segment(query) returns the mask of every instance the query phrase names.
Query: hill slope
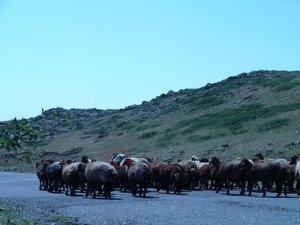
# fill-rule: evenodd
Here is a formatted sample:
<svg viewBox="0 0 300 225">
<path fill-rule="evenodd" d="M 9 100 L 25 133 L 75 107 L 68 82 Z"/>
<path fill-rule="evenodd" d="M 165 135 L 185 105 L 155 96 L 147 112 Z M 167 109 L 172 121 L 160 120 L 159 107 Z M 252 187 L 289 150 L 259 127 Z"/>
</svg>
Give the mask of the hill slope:
<svg viewBox="0 0 300 225">
<path fill-rule="evenodd" d="M 255 71 L 234 76 L 215 84 L 208 84 L 204 87 L 197 89 L 186 89 L 176 92 L 170 91 L 155 98 L 148 102 L 144 101 L 141 105 L 134 105 L 118 110 L 76 109 L 67 110 L 60 108 L 51 109 L 36 117 L 28 119 L 29 123 L 44 131 L 45 135 L 39 141 L 34 151 L 35 158 L 45 158 L 49 157 L 78 159 L 82 154 L 86 154 L 93 158 L 104 160 L 107 152 L 114 148 L 123 148 L 129 150 L 132 155 L 140 155 L 165 159 L 187 158 L 192 155 L 205 156 L 215 155 L 223 158 L 229 158 L 254 155 L 255 153 L 260 152 L 269 157 L 288 157 L 300 151 L 300 117 L 300 71 Z M 15 156 L 6 153 L 2 148 L 0 160 L 9 164 L 15 161 Z M 12 121 L 0 123 L 0 129 L 8 129 Z"/>
</svg>

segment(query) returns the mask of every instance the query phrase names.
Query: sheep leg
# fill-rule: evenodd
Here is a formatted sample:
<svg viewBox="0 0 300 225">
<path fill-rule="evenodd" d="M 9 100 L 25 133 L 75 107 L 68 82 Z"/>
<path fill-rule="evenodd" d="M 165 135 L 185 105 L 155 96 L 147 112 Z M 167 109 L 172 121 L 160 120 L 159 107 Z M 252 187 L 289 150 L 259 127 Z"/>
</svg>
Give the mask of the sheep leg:
<svg viewBox="0 0 300 225">
<path fill-rule="evenodd" d="M 106 198 L 106 193 L 107 189 L 106 191 L 106 185 L 102 185 L 104 186 L 99 187 L 98 192 L 98 196 L 100 196 L 100 195 L 103 191 L 103 195 L 106 199 L 107 197 Z"/>
<path fill-rule="evenodd" d="M 134 182 L 131 186 L 132 194 L 134 197 L 136 195 L 137 189 L 136 185 Z"/>
<path fill-rule="evenodd" d="M 298 182 L 297 180 L 296 187 L 296 191 L 297 195 L 300 195 L 300 179 Z"/>
<path fill-rule="evenodd" d="M 54 191 L 57 192 L 58 192 L 58 180 L 54 180 Z"/>
<path fill-rule="evenodd" d="M 248 192 L 248 196 L 251 196 L 252 193 L 253 183 L 250 179 L 248 182 L 247 188 L 249 193 Z"/>
<path fill-rule="evenodd" d="M 282 192 L 282 188 L 283 184 L 282 182 L 277 182 L 275 183 L 276 187 L 277 193 L 276 197 L 279 197 L 280 196 Z"/>
<path fill-rule="evenodd" d="M 90 190 L 90 185 L 88 183 L 87 186 L 85 197 L 88 197 Z"/>
<path fill-rule="evenodd" d="M 64 192 L 65 189 L 64 184 L 61 178 L 60 180 L 59 178 L 58 183 L 58 192 L 61 193 L 62 188 Z"/>
<path fill-rule="evenodd" d="M 49 187 L 48 191 L 51 193 L 53 190 L 53 180 L 50 180 L 49 183 Z"/>
<path fill-rule="evenodd" d="M 214 185 L 214 180 L 211 180 L 209 189 L 212 189 Z"/>
<path fill-rule="evenodd" d="M 156 188 L 158 189 L 155 191 L 159 192 L 160 190 L 160 185 L 158 184 Z"/>
<path fill-rule="evenodd" d="M 65 186 L 63 181 L 62 180 L 61 178 L 59 181 L 58 179 L 58 186 L 59 184 L 58 188 L 58 192 L 61 193 L 62 189 L 61 191 L 62 188 L 64 192 L 65 190 Z"/>
<path fill-rule="evenodd" d="M 268 183 L 264 182 L 263 181 L 262 186 L 263 197 L 266 197 L 266 187 Z"/>
<path fill-rule="evenodd" d="M 229 184 L 230 188 L 230 190 L 233 190 L 235 185 L 233 181 L 232 180 Z M 228 194 L 229 194 L 229 193 L 228 192 Z"/>
<path fill-rule="evenodd" d="M 81 191 L 79 192 L 83 193 L 85 189 L 85 185 L 83 184 L 81 184 Z"/>
<path fill-rule="evenodd" d="M 40 185 L 39 190 L 42 190 L 44 186 L 44 180 L 42 178 L 40 181 Z"/>
<path fill-rule="evenodd" d="M 219 190 L 220 192 L 223 184 L 223 181 L 222 180 L 218 180 L 218 183 L 215 183 L 215 186 L 217 186 L 216 194 L 217 192 L 218 194 Z"/>
<path fill-rule="evenodd" d="M 69 191 L 69 187 L 70 186 L 66 185 L 66 193 L 64 194 L 68 195 Z"/>
<path fill-rule="evenodd" d="M 226 190 L 227 188 L 226 194 L 229 195 L 231 189 L 232 191 L 233 187 L 231 188 L 232 185 L 230 185 L 229 181 L 227 181 L 225 182 Z"/>
<path fill-rule="evenodd" d="M 208 190 L 209 184 L 209 180 L 207 179 L 205 179 L 205 183 L 204 184 L 205 190 Z"/>
<path fill-rule="evenodd" d="M 39 185 L 40 183 L 39 188 L 40 191 L 42 188 L 42 181 L 43 180 L 39 179 Z"/>
<path fill-rule="evenodd" d="M 241 190 L 240 195 L 244 195 L 245 193 L 245 181 L 241 181 Z"/>
<path fill-rule="evenodd" d="M 290 194 L 291 193 L 294 193 L 294 189 L 293 186 L 294 180 L 290 179 L 287 184 L 289 189 Z"/>
<path fill-rule="evenodd" d="M 111 198 L 111 190 L 112 188 L 110 184 L 106 184 L 105 186 L 104 184 L 104 196 L 107 200 L 107 198 Z"/>
<path fill-rule="evenodd" d="M 287 186 L 288 186 L 287 182 L 284 182 L 284 195 L 287 196 Z"/>
<path fill-rule="evenodd" d="M 93 198 L 96 198 L 96 193 L 97 185 L 93 185 L 92 188 L 92 192 Z"/>
<path fill-rule="evenodd" d="M 256 181 L 254 185 L 256 188 L 257 186 L 258 191 L 260 191 L 260 187 L 257 181 Z"/>
<path fill-rule="evenodd" d="M 174 194 L 180 194 L 180 190 L 178 185 L 175 184 L 174 187 Z"/>
<path fill-rule="evenodd" d="M 46 179 L 42 179 L 41 182 L 40 186 L 40 190 L 46 190 L 47 180 Z"/>
<path fill-rule="evenodd" d="M 143 185 L 139 185 L 139 196 L 142 197 L 143 193 Z"/>
<path fill-rule="evenodd" d="M 45 179 L 43 185 L 43 190 L 48 190 L 48 181 L 49 180 Z"/>
<path fill-rule="evenodd" d="M 44 185 L 44 190 L 48 190 L 48 179 L 46 179 Z"/>
<path fill-rule="evenodd" d="M 75 186 L 71 186 L 70 189 L 70 194 L 71 196 L 75 196 L 76 194 L 76 187 Z"/>
<path fill-rule="evenodd" d="M 144 187 L 143 197 L 145 197 L 147 192 L 147 187 Z"/>
</svg>

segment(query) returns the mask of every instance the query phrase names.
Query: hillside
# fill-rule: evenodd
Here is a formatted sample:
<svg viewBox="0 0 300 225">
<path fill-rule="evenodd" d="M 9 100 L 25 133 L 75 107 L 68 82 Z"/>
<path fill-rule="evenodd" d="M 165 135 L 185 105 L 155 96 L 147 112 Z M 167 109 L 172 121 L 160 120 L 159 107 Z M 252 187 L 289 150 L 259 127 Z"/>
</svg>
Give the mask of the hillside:
<svg viewBox="0 0 300 225">
<path fill-rule="evenodd" d="M 210 84 L 198 89 L 186 89 L 176 92 L 170 91 L 140 105 L 134 105 L 117 110 L 79 109 L 66 110 L 61 108 L 48 109 L 42 115 L 26 120 L 33 126 L 43 132 L 42 137 L 38 139 L 34 150 L 27 148 L 24 153 L 33 151 L 32 161 L 42 158 L 69 158 L 78 159 L 81 155 L 86 154 L 93 158 L 104 160 L 107 152 L 114 148 L 123 148 L 129 150 L 131 155 L 146 156 L 151 158 L 170 159 L 188 158 L 192 155 L 203 156 L 218 156 L 224 159 L 244 156 L 248 157 L 260 152 L 268 157 L 280 157 L 287 158 L 300 151 L 300 84 L 300 71 L 255 71 L 230 77 L 218 83 Z M 3 167 L 15 166 L 18 157 L 12 152 L 0 149 L 0 161 Z M 13 120 L 0 123 L 0 130 L 8 130 L 12 129 Z M 32 163 L 25 166 L 32 168 Z M 20 162 L 19 167 L 25 164 Z"/>
</svg>

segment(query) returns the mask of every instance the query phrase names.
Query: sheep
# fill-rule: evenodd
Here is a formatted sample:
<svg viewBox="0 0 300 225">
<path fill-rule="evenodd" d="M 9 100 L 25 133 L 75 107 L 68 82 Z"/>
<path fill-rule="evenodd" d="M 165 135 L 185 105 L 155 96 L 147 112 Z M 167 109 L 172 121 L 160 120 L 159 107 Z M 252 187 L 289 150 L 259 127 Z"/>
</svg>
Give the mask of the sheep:
<svg viewBox="0 0 300 225">
<path fill-rule="evenodd" d="M 117 172 L 115 168 L 111 165 L 109 163 L 98 161 L 94 162 L 91 162 L 87 164 L 86 165 L 82 164 L 79 165 L 79 169 L 80 171 L 84 171 L 86 179 L 87 179 L 87 184 L 86 197 L 88 197 L 89 193 L 92 192 L 94 199 L 96 196 L 96 191 L 97 187 L 100 190 L 99 195 L 102 191 L 102 187 L 103 185 L 104 193 L 104 197 L 107 198 L 111 198 L 111 192 L 112 188 L 116 181 L 117 177 Z"/>
<path fill-rule="evenodd" d="M 263 160 L 264 160 L 264 156 L 260 153 L 257 154 L 256 153 L 252 159 L 253 162 L 257 162 Z"/>
<path fill-rule="evenodd" d="M 300 158 L 299 156 L 296 160 L 295 173 L 296 187 L 297 195 L 300 195 Z"/>
<path fill-rule="evenodd" d="M 39 179 L 39 190 L 45 190 L 47 187 L 47 182 L 46 169 L 47 165 L 48 167 L 49 161 L 45 160 L 42 160 L 36 163 L 36 174 Z"/>
<path fill-rule="evenodd" d="M 217 194 L 220 190 L 224 182 L 227 190 L 225 194 L 229 194 L 230 190 L 230 184 L 234 183 L 239 184 L 241 188 L 240 195 L 244 195 L 245 191 L 245 185 L 247 180 L 249 182 L 248 183 L 249 190 L 252 182 L 250 172 L 251 174 L 251 170 L 252 164 L 248 159 L 244 158 L 242 159 L 238 159 L 230 161 L 225 161 L 221 163 L 218 171 L 218 175 L 219 181 L 218 185 Z"/>
<path fill-rule="evenodd" d="M 276 197 L 279 197 L 281 194 L 283 185 L 285 185 L 284 192 L 285 195 L 287 195 L 286 189 L 286 185 L 287 181 L 289 178 L 289 163 L 285 160 L 281 159 L 277 159 L 275 160 L 263 160 L 253 164 L 251 170 L 251 175 L 253 183 L 260 181 L 262 182 L 262 187 L 263 197 L 267 196 L 266 195 L 266 188 L 268 188 L 270 184 L 270 183 L 275 182 L 276 186 L 276 190 L 277 194 Z M 251 194 L 252 188 L 251 187 L 249 194 L 250 196 Z"/>
<path fill-rule="evenodd" d="M 282 188 L 284 187 L 284 193 L 286 197 L 287 195 L 287 189 L 288 183 L 290 180 L 290 169 L 291 171 L 290 165 L 288 161 L 284 159 L 275 159 L 274 162 L 279 164 L 279 167 L 276 168 L 278 169 L 276 172 L 276 178 L 274 181 L 276 186 L 277 196 L 278 197 L 280 196 L 282 192 Z"/>
<path fill-rule="evenodd" d="M 194 155 L 193 155 L 190 160 L 193 161 L 199 161 L 198 157 Z"/>
<path fill-rule="evenodd" d="M 234 160 L 232 161 L 223 161 L 220 165 L 218 172 L 218 179 L 219 177 L 218 183 L 218 187 L 216 193 L 217 193 L 220 191 L 223 184 L 224 183 L 227 190 L 226 194 L 229 194 L 229 186 L 231 182 L 236 182 L 238 179 L 238 173 L 237 173 L 239 162 L 240 164 L 240 160 Z"/>
<path fill-rule="evenodd" d="M 218 158 L 214 156 L 214 157 L 211 158 L 209 162 L 210 170 L 210 176 L 211 182 L 210 189 L 212 189 L 213 185 L 215 190 L 217 189 L 218 179 L 218 172 L 221 162 Z"/>
<path fill-rule="evenodd" d="M 252 188 L 253 184 L 252 185 L 251 169 L 253 165 L 253 161 L 245 158 L 243 158 L 239 164 L 238 167 L 238 181 L 241 188 L 241 190 L 240 194 L 243 195 L 245 194 L 245 190 L 246 180 L 248 184 L 248 188 L 249 192 L 248 195 L 250 195 L 250 189 Z"/>
<path fill-rule="evenodd" d="M 160 171 L 163 166 L 167 165 L 167 163 L 162 161 L 157 161 L 159 162 L 153 162 L 151 163 L 153 175 L 153 183 L 155 188 L 158 188 L 159 186 L 159 175 Z"/>
<path fill-rule="evenodd" d="M 92 161 L 87 155 L 83 155 L 81 158 L 81 162 L 86 164 L 87 163 L 92 162 Z"/>
<path fill-rule="evenodd" d="M 289 174 L 288 185 L 289 191 L 290 193 L 294 193 L 295 191 L 294 187 L 295 177 L 296 169 L 296 165 L 289 165 Z"/>
<path fill-rule="evenodd" d="M 160 168 L 159 177 L 159 185 L 157 189 L 158 192 L 161 188 L 166 188 L 167 195 L 168 195 L 170 190 L 174 191 L 174 194 L 180 194 L 182 189 L 184 185 L 185 178 L 184 171 L 183 167 L 180 164 L 176 163 L 172 163 L 164 165 Z"/>
<path fill-rule="evenodd" d="M 67 185 L 66 195 L 68 195 L 69 191 L 69 187 L 70 189 L 70 195 L 73 196 L 76 194 L 76 190 L 79 184 L 81 187 L 82 192 L 84 190 L 84 186 L 86 182 L 86 179 L 84 174 L 83 171 L 79 170 L 80 166 L 82 166 L 83 162 L 74 162 L 76 163 L 72 163 L 64 167 L 62 171 L 62 178 L 63 182 Z"/>
<path fill-rule="evenodd" d="M 150 187 L 152 180 L 153 174 L 152 169 L 149 163 L 147 163 L 143 160 L 136 162 L 132 161 L 128 162 L 129 169 L 128 170 L 128 175 L 129 185 L 131 186 L 132 190 L 132 195 L 135 196 L 137 191 L 137 186 L 139 189 L 139 196 L 145 197 L 147 192 L 147 188 Z"/>
<path fill-rule="evenodd" d="M 113 165 L 115 167 L 119 167 L 121 162 L 124 158 L 126 158 L 128 157 L 124 154 L 122 153 L 118 153 L 120 154 L 116 154 L 112 157 L 110 162 L 112 166 Z"/>
<path fill-rule="evenodd" d="M 199 162 L 209 162 L 209 159 L 206 157 L 204 157 L 200 159 Z"/>
<path fill-rule="evenodd" d="M 46 170 L 46 175 L 48 182 L 48 190 L 49 192 L 53 192 L 53 190 L 57 192 L 61 192 L 61 188 L 63 187 L 62 174 L 62 167 L 68 163 L 64 160 L 63 160 L 59 162 L 54 162 L 47 165 Z"/>
<path fill-rule="evenodd" d="M 198 183 L 198 179 L 199 181 L 196 162 L 197 161 L 185 160 L 179 163 L 182 167 L 183 167 L 186 174 L 187 174 L 187 178 L 186 182 L 187 188 L 189 188 L 191 187 L 193 190 L 194 188 Z"/>
<path fill-rule="evenodd" d="M 116 169 L 118 173 L 118 181 L 120 186 L 120 190 L 125 192 L 129 187 L 128 175 L 129 163 L 132 162 L 143 162 L 147 164 L 150 168 L 151 166 L 147 159 L 142 158 L 130 157 L 124 157 L 119 164 L 115 166 Z"/>
<path fill-rule="evenodd" d="M 200 190 L 204 185 L 204 187 L 207 191 L 208 187 L 208 183 L 211 178 L 211 164 L 210 166 L 208 162 L 204 163 L 200 163 L 202 164 L 199 163 L 197 170 L 198 170 L 198 175 L 200 183 Z"/>
</svg>

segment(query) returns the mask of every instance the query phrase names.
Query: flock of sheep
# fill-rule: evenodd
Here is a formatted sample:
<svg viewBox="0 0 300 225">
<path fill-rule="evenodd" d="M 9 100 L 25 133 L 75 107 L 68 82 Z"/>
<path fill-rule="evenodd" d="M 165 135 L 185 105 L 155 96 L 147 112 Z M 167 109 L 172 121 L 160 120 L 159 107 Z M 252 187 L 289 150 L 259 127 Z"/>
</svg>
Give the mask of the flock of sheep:
<svg viewBox="0 0 300 225">
<path fill-rule="evenodd" d="M 154 187 L 158 190 L 165 189 L 167 193 L 172 192 L 179 195 L 183 189 L 193 189 L 197 187 L 200 189 L 214 189 L 218 193 L 225 186 L 227 195 L 235 187 L 240 188 L 240 194 L 244 196 L 246 188 L 250 197 L 253 187 L 262 191 L 263 195 L 274 186 L 278 197 L 283 191 L 286 197 L 288 191 L 292 193 L 296 192 L 300 195 L 300 155 L 293 156 L 290 161 L 282 159 L 266 159 L 260 154 L 255 155 L 251 160 L 245 158 L 228 161 L 222 161 L 215 156 L 210 159 L 204 158 L 200 160 L 195 156 L 188 160 L 176 162 L 167 162 L 128 157 L 123 154 L 116 154 L 112 158 L 110 163 L 92 160 L 86 156 L 82 156 L 81 162 L 72 162 L 71 160 L 55 162 L 52 160 L 42 160 L 36 163 L 36 171 L 40 182 L 39 189 L 51 192 L 60 192 L 65 189 L 67 195 L 76 195 L 76 191 L 85 192 L 86 198 L 90 195 L 94 197 L 102 195 L 106 198 L 111 198 L 111 192 L 113 188 L 118 188 L 122 191 L 130 190 L 134 196 L 137 194 L 142 197 L 146 197 L 147 188 Z"/>
</svg>

